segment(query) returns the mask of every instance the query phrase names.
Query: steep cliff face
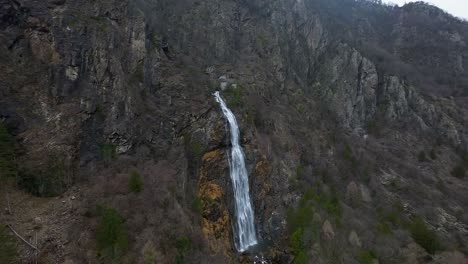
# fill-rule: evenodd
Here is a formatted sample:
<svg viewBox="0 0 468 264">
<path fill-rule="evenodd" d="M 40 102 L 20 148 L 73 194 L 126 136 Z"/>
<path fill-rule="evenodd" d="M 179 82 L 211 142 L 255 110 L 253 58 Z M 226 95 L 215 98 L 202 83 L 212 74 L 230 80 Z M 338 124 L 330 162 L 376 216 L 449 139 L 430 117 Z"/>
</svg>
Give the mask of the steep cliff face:
<svg viewBox="0 0 468 264">
<path fill-rule="evenodd" d="M 41 202 L 31 198 L 25 208 L 2 215 L 1 222 L 12 223 L 23 235 L 39 229 L 40 260 L 61 263 L 82 263 L 120 259 L 132 263 L 226 263 L 251 262 L 261 254 L 272 263 L 372 263 L 373 259 L 385 263 L 465 263 L 468 252 L 468 201 L 466 180 L 468 140 L 466 99 L 468 74 L 464 61 L 468 55 L 468 25 L 431 6 L 417 2 L 398 8 L 361 1 L 339 0 L 199 1 L 193 0 L 87 1 L 79 0 L 19 1 L 0 0 L 0 86 L 0 119 L 20 145 L 16 155 L 17 184 L 8 188 L 15 200 L 28 196 L 15 190 L 25 190 L 37 196 L 61 196 L 63 203 L 51 198 Z M 229 141 L 223 117 L 211 94 L 220 89 L 239 120 L 248 169 L 260 245 L 252 252 L 242 255 L 235 253 L 232 236 L 233 197 L 228 168 Z M 128 241 L 117 253 L 118 240 L 111 242 L 112 254 L 104 250 L 98 237 L 104 220 L 96 205 L 115 208 L 121 216 Z M 140 176 L 143 188 L 138 193 L 128 187 L 132 175 Z M 31 255 L 27 248 L 20 248 L 21 257 L 26 261 Z"/>
</svg>

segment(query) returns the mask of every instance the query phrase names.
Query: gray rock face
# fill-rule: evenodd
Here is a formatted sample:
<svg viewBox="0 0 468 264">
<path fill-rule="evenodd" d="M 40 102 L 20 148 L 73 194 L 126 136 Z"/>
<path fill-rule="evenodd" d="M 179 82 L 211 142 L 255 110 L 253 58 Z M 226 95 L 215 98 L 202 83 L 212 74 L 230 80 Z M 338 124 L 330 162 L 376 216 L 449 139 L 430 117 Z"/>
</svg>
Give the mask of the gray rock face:
<svg viewBox="0 0 468 264">
<path fill-rule="evenodd" d="M 343 126 L 351 128 L 361 127 L 365 127 L 366 123 L 375 117 L 377 106 L 377 94 L 378 76 L 375 66 L 367 59 L 363 57 L 359 52 L 345 44 L 339 44 L 333 53 L 334 57 L 326 61 L 323 68 L 320 69 L 319 78 L 320 81 L 314 84 L 315 92 L 319 94 L 322 98 L 330 103 L 330 107 L 337 115 L 339 120 Z"/>
<path fill-rule="evenodd" d="M 221 113 L 214 103 L 212 93 L 219 88 L 239 122 L 251 181 L 251 190 L 259 236 L 268 248 L 265 254 L 274 258 L 275 263 L 289 263 L 293 257 L 289 251 L 288 211 L 299 206 L 303 196 L 313 192 L 313 221 L 327 220 L 305 236 L 304 241 L 314 245 L 312 252 L 319 260 L 355 260 L 356 251 L 339 246 L 349 243 L 356 248 L 389 240 L 387 252 L 399 252 L 415 263 L 427 256 L 423 248 L 409 243 L 407 230 L 397 230 L 397 235 L 383 238 L 373 229 L 379 222 L 386 233 L 386 227 L 403 229 L 395 223 L 380 222 L 380 208 L 391 208 L 395 203 L 411 204 L 411 214 L 431 216 L 429 208 L 437 208 L 436 215 L 429 222 L 438 228 L 445 241 L 466 245 L 466 216 L 449 208 L 448 203 L 467 208 L 466 181 L 452 176 L 452 168 L 464 162 L 459 153 L 468 148 L 468 116 L 465 86 L 468 74 L 464 59 L 468 57 L 466 24 L 424 5 L 412 4 L 402 8 L 380 6 L 368 1 L 305 0 L 197 1 L 188 0 L 90 1 L 77 0 L 23 1 L 0 1 L 0 119 L 22 146 L 19 164 L 33 171 L 32 178 L 40 179 L 42 168 L 57 168 L 48 163 L 63 156 L 68 185 L 84 183 L 86 192 L 80 195 L 90 206 L 111 201 L 123 213 L 130 228 L 131 254 L 140 251 L 144 244 L 167 245 L 167 238 L 188 238 L 201 247 L 189 252 L 186 263 L 201 263 L 197 257 L 213 256 L 210 263 L 238 262 L 231 242 L 232 189 L 227 179 L 226 150 L 229 146 Z M 125 193 L 126 182 L 119 182 L 119 176 L 134 168 L 143 171 L 146 192 L 136 197 Z M 67 255 L 78 263 L 93 262 L 96 255 L 92 238 L 67 247 Z M 163 262 L 171 262 L 177 257 L 176 246 L 171 245 L 157 256 Z M 93 230 L 95 220 L 84 217 L 78 219 L 81 230 Z M 445 254 L 441 259 L 462 259 L 468 251 L 464 246 L 461 253 Z M 419 161 L 414 157 L 420 152 L 435 154 L 433 159 Z M 200 209 L 190 203 L 202 193 L 206 198 Z M 349 143 L 350 150 L 344 158 L 341 149 Z M 384 132 L 372 134 L 377 125 Z M 359 139 L 349 136 L 358 130 Z"/>
</svg>

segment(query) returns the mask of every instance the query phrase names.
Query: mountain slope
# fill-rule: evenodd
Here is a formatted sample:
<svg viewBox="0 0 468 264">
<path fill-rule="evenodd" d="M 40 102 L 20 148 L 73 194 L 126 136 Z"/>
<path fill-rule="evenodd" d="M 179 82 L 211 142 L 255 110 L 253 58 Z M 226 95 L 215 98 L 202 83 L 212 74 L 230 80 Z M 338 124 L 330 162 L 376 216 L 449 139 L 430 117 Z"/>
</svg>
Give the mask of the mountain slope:
<svg viewBox="0 0 468 264">
<path fill-rule="evenodd" d="M 32 234 L 36 227 L 41 261 L 64 263 L 108 262 L 117 259 L 131 263 L 225 263 L 252 262 L 256 255 L 262 255 L 273 263 L 371 263 L 375 258 L 381 263 L 465 263 L 468 252 L 468 200 L 466 179 L 468 142 L 467 85 L 468 24 L 426 4 L 414 3 L 399 8 L 362 1 L 340 0 L 237 0 L 208 1 L 185 0 L 96 1 L 82 0 L 17 1 L 1 0 L 0 118 L 19 145 L 13 161 L 18 177 L 3 191 L 15 200 L 13 213 L 2 215 L 1 222 L 13 224 L 21 234 Z M 223 96 L 240 122 L 260 245 L 253 253 L 238 255 L 234 249 L 231 224 L 234 202 L 227 164 L 229 143 L 222 114 L 211 93 L 221 88 Z M 119 239 L 99 237 L 108 220 L 119 227 Z M 30 249 L 20 247 L 21 259 L 30 259 Z M 59 204 L 55 198 L 31 198 L 19 189 L 41 197 L 61 197 Z M 141 188 L 129 188 L 130 179 L 141 181 Z"/>
</svg>

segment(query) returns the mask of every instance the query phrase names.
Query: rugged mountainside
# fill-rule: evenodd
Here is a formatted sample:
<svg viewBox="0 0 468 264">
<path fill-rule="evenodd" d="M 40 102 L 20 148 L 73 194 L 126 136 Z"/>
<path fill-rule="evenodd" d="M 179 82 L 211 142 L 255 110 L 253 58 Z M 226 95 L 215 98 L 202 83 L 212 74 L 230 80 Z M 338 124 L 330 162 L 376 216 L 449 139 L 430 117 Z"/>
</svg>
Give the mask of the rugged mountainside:
<svg viewBox="0 0 468 264">
<path fill-rule="evenodd" d="M 400 8 L 363 1 L 343 0 L 142 0 L 138 1 L 90 0 L 0 0 L 0 134 L 2 181 L 1 224 L 8 224 L 39 248 L 39 253 L 18 241 L 19 258 L 26 263 L 36 258 L 43 263 L 250 263 L 262 256 L 272 263 L 468 263 L 468 181 L 468 103 L 468 24 L 424 3 L 411 3 Z M 250 253 L 236 254 L 232 237 L 233 194 L 228 173 L 228 141 L 225 120 L 211 93 L 219 88 L 239 120 L 250 178 L 258 234 L 261 244 Z M 0 240 L 11 232 L 0 229 Z"/>
</svg>

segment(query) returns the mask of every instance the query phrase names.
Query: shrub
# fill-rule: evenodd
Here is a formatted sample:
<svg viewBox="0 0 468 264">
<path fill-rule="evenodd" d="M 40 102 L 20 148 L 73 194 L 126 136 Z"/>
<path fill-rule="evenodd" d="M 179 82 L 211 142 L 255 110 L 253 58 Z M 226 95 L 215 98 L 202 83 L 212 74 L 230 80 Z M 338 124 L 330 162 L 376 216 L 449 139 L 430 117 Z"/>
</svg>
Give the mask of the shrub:
<svg viewBox="0 0 468 264">
<path fill-rule="evenodd" d="M 436 251 L 441 249 L 441 245 L 439 239 L 437 235 L 434 231 L 429 229 L 426 225 L 423 219 L 419 217 L 415 217 L 410 225 L 410 231 L 413 239 L 429 253 L 433 255 Z"/>
<path fill-rule="evenodd" d="M 94 22 L 98 29 L 99 29 L 104 32 L 107 32 L 108 30 L 108 26 L 106 18 L 98 16 L 96 17 L 89 17 L 88 21 L 90 21 Z"/>
<path fill-rule="evenodd" d="M 424 162 L 428 161 L 427 156 L 426 158 L 426 153 L 424 151 L 420 151 L 418 155 L 418 161 L 420 162 Z"/>
<path fill-rule="evenodd" d="M 257 37 L 257 44 L 261 47 L 263 48 L 267 46 L 269 42 L 267 36 L 263 34 L 259 34 Z"/>
<path fill-rule="evenodd" d="M 293 262 L 295 264 L 306 264 L 308 259 L 308 257 L 306 251 L 306 246 L 304 240 L 304 231 L 302 228 L 298 228 L 292 235 L 290 239 L 290 246 L 292 254 L 295 256 Z"/>
<path fill-rule="evenodd" d="M 290 244 L 291 250 L 294 255 L 296 255 L 305 249 L 305 247 L 303 241 L 303 236 L 304 232 L 302 228 L 298 228 L 292 235 L 290 239 Z"/>
<path fill-rule="evenodd" d="M 438 156 L 437 153 L 436 149 L 434 148 L 432 148 L 429 155 L 431 156 L 429 157 L 433 160 L 436 160 Z"/>
<path fill-rule="evenodd" d="M 98 206 L 97 211 L 100 218 L 99 220 L 99 224 L 96 231 L 96 235 L 97 245 L 99 253 L 104 255 L 104 257 L 109 257 L 114 259 L 124 254 L 128 246 L 128 242 L 127 233 L 125 229 L 123 217 L 115 209 L 105 206 Z"/>
<path fill-rule="evenodd" d="M 307 263 L 307 254 L 305 250 L 309 244 L 309 241 L 306 240 L 304 236 L 306 230 L 310 230 L 312 225 L 314 224 L 313 217 L 313 211 L 312 206 L 310 203 L 309 197 L 303 196 L 299 203 L 298 207 L 295 209 L 291 209 L 288 211 L 287 220 L 288 226 L 292 234 L 290 238 L 289 244 L 291 251 L 294 256 L 294 261 L 292 262 L 298 264 Z M 313 228 L 312 232 L 317 232 L 318 228 Z"/>
<path fill-rule="evenodd" d="M 403 224 L 403 216 L 404 208 L 402 203 L 400 202 L 396 202 L 391 208 L 389 211 L 383 213 L 382 217 L 384 221 L 387 221 L 391 223 L 395 226 L 402 226 Z"/>
<path fill-rule="evenodd" d="M 240 86 L 236 87 L 232 87 L 232 86 L 225 90 L 223 94 L 225 96 L 229 106 L 232 107 L 239 107 L 243 105 L 243 99 L 244 91 L 242 87 Z"/>
<path fill-rule="evenodd" d="M 176 240 L 176 246 L 175 244 L 177 251 L 176 262 L 177 264 L 181 264 L 184 263 L 184 260 L 187 253 L 191 250 L 192 246 L 192 242 L 187 236 L 183 236 Z"/>
<path fill-rule="evenodd" d="M 192 203 L 192 207 L 193 211 L 194 211 L 201 215 L 203 212 L 203 203 L 202 199 L 198 198 L 200 197 L 195 197 Z"/>
<path fill-rule="evenodd" d="M 451 174 L 455 177 L 460 178 L 464 178 L 466 176 L 466 172 L 464 167 L 462 165 L 458 165 L 452 170 Z"/>
<path fill-rule="evenodd" d="M 300 113 L 302 114 L 305 113 L 306 109 L 306 107 L 302 104 L 297 104 L 296 106 L 296 110 Z"/>
<path fill-rule="evenodd" d="M 288 210 L 287 221 L 288 227 L 292 235 L 291 236 L 289 242 L 289 246 L 294 257 L 293 263 L 297 263 L 300 264 L 308 262 L 307 250 L 313 242 L 319 239 L 320 225 L 314 218 L 313 205 L 324 210 L 339 223 L 341 216 L 341 207 L 335 192 L 330 195 L 309 190 L 310 191 L 305 192 L 300 201 L 297 208 Z"/>
<path fill-rule="evenodd" d="M 0 226 L 0 263 L 11 264 L 21 263 L 19 261 L 17 250 L 17 247 L 15 238 L 11 235 L 10 236 L 9 232 L 5 226 L 1 225 Z"/>
<path fill-rule="evenodd" d="M 379 233 L 384 235 L 388 235 L 392 233 L 391 227 L 385 222 L 382 222 L 377 224 L 376 228 L 378 232 Z"/>
<path fill-rule="evenodd" d="M 157 50 L 161 49 L 161 44 L 162 38 L 157 34 L 153 32 L 151 37 L 150 37 L 153 51 L 155 49 Z"/>
<path fill-rule="evenodd" d="M 296 255 L 293 261 L 293 264 L 305 264 L 309 263 L 307 253 L 305 251 L 301 251 L 298 255 Z"/>
<path fill-rule="evenodd" d="M 140 175 L 137 171 L 133 171 L 130 176 L 129 184 L 129 188 L 131 192 L 135 193 L 139 193 L 142 191 L 143 187 L 143 182 Z"/>
<path fill-rule="evenodd" d="M 369 134 L 377 137 L 381 135 L 383 130 L 384 126 L 383 122 L 376 118 L 377 119 L 368 122 L 366 126 L 366 129 Z"/>
<path fill-rule="evenodd" d="M 296 174 L 298 178 L 302 178 L 304 174 L 305 169 L 304 166 L 305 165 L 300 164 L 298 166 L 297 164 L 296 170 Z"/>
<path fill-rule="evenodd" d="M 303 199 L 313 200 L 316 204 L 322 208 L 331 216 L 337 221 L 338 225 L 342 214 L 341 204 L 340 204 L 336 190 L 332 189 L 330 194 L 321 193 L 319 192 L 315 192 L 312 190 L 308 190 L 304 195 Z"/>
<path fill-rule="evenodd" d="M 198 161 L 199 160 L 200 160 L 205 152 L 205 148 L 203 144 L 198 140 L 194 138 L 189 135 L 185 135 L 184 138 L 184 143 L 190 159 Z"/>
<path fill-rule="evenodd" d="M 303 202 L 300 202 L 300 204 L 298 208 L 289 210 L 287 218 L 287 221 L 290 231 L 294 232 L 294 231 L 298 229 L 302 229 L 306 227 L 310 224 L 312 223 L 313 216 L 313 212 L 312 205 L 308 204 L 305 204 L 307 201 Z"/>
<path fill-rule="evenodd" d="M 100 146 L 100 151 L 101 157 L 107 165 L 109 163 L 116 158 L 116 146 L 113 144 L 105 143 Z"/>
<path fill-rule="evenodd" d="M 145 256 L 145 258 L 144 263 L 147 264 L 154 264 L 156 261 L 155 257 L 152 255 L 149 255 Z"/>
<path fill-rule="evenodd" d="M 358 161 L 354 156 L 351 146 L 347 144 L 342 154 L 343 154 L 344 161 L 345 160 L 350 162 L 352 168 L 355 169 L 358 167 Z"/>
<path fill-rule="evenodd" d="M 130 83 L 136 83 L 136 84 L 144 82 L 144 66 L 143 62 L 139 62 L 136 67 L 134 72 L 133 73 L 130 78 Z"/>
<path fill-rule="evenodd" d="M 326 198 L 324 205 L 325 208 L 330 215 L 333 216 L 338 219 L 341 217 L 341 206 L 340 204 L 337 196 L 334 192 L 331 196 L 331 197 Z"/>
<path fill-rule="evenodd" d="M 41 197 L 53 197 L 62 194 L 67 188 L 71 180 L 69 174 L 70 174 L 70 170 L 64 159 L 58 155 L 52 154 L 48 158 L 45 164 L 35 167 L 33 165 L 25 166 L 20 170 L 19 175 L 18 184 L 32 194 Z"/>
<path fill-rule="evenodd" d="M 376 256 L 374 252 L 370 250 L 363 250 L 359 253 L 358 258 L 358 260 L 360 264 L 372 264 L 374 260 L 375 258 L 376 260 Z"/>
<path fill-rule="evenodd" d="M 14 138 L 7 130 L 4 125 L 0 121 L 0 179 L 4 179 L 17 176 L 17 170 L 15 161 L 16 151 L 16 143 Z"/>
</svg>

